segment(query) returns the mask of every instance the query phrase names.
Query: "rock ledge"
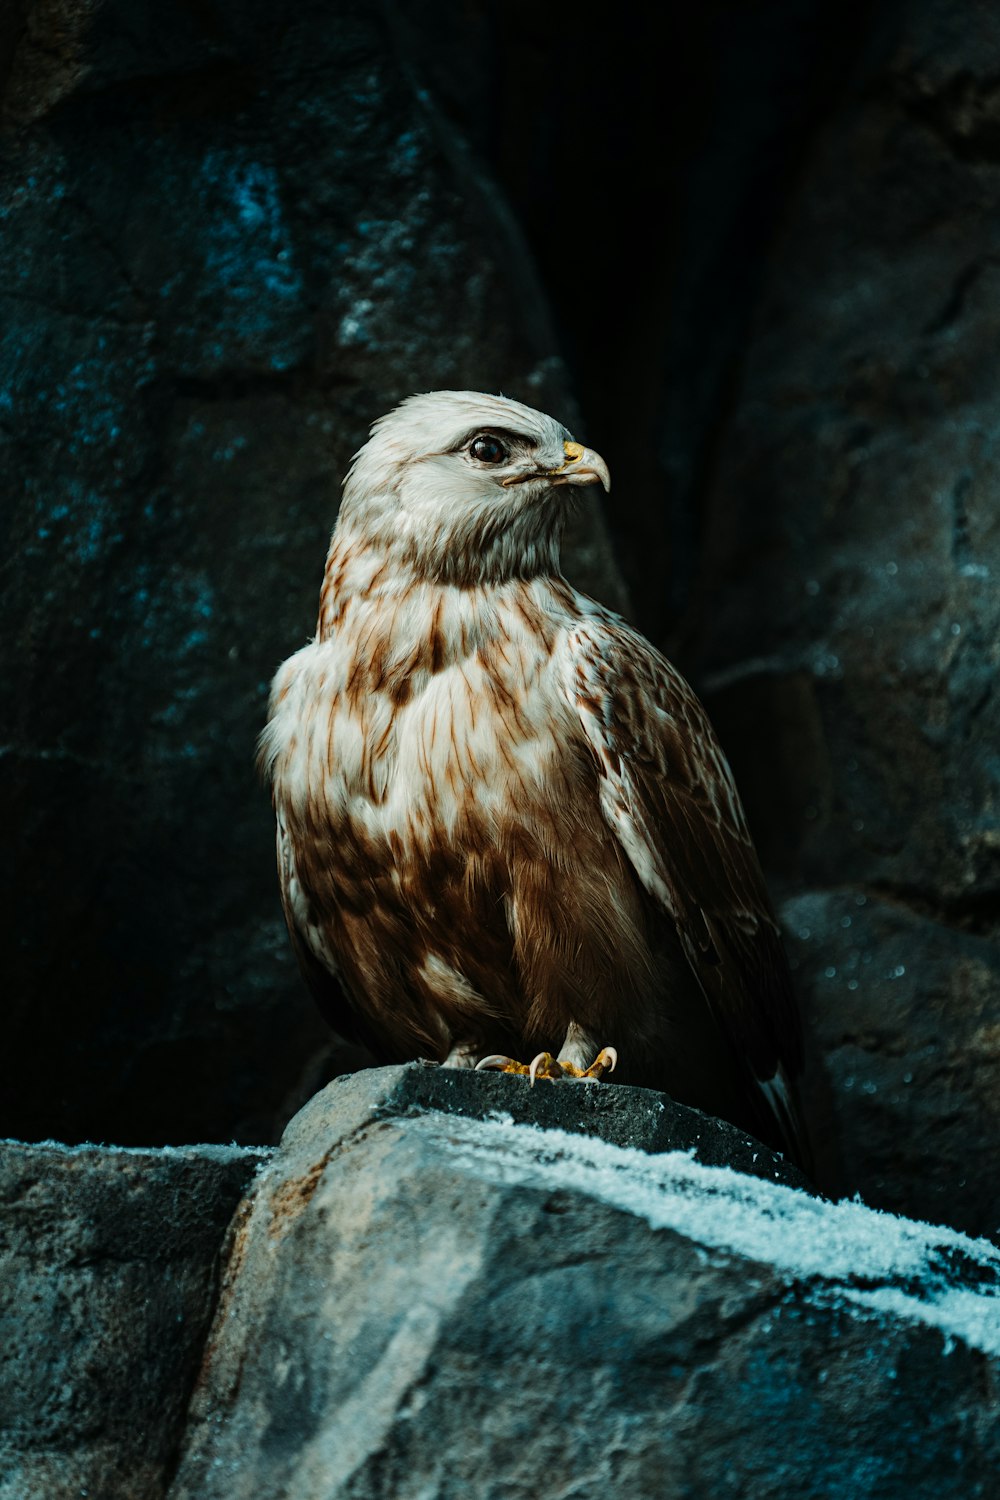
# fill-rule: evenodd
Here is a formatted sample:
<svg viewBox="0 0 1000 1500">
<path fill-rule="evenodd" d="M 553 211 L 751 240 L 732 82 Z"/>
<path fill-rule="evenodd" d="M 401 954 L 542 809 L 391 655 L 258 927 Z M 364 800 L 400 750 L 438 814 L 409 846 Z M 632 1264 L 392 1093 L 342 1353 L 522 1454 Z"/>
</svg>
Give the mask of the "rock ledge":
<svg viewBox="0 0 1000 1500">
<path fill-rule="evenodd" d="M 234 1223 L 222 1293 L 170 1500 L 499 1500 L 716 1495 L 826 1497 L 985 1497 L 993 1493 L 1000 1449 L 992 1396 L 1000 1369 L 1000 1254 L 987 1242 L 874 1212 L 857 1203 L 831 1204 L 785 1184 L 697 1161 L 692 1151 L 636 1149 L 635 1141 L 667 1143 L 672 1109 L 653 1095 L 614 1087 L 529 1089 L 519 1079 L 474 1077 L 413 1065 L 359 1073 L 327 1087 L 295 1118 Z M 674 1125 L 699 1132 L 702 1153 L 724 1153 L 726 1128 L 697 1115 Z M 578 1116 L 575 1131 L 525 1123 L 534 1111 Z M 581 1134 L 579 1110 L 591 1110 L 603 1139 Z"/>
</svg>

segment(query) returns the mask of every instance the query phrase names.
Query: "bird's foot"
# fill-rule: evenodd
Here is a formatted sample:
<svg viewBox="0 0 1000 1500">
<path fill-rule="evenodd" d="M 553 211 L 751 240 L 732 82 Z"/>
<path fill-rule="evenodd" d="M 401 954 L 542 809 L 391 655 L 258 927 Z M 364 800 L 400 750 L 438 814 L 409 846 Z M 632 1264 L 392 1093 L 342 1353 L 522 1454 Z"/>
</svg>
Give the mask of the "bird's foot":
<svg viewBox="0 0 1000 1500">
<path fill-rule="evenodd" d="M 526 1064 L 502 1055 L 491 1055 L 483 1058 L 476 1064 L 476 1070 L 496 1070 L 511 1074 L 527 1075 L 531 1086 L 539 1077 L 551 1081 L 573 1081 L 596 1082 L 615 1069 L 617 1062 L 617 1051 L 612 1047 L 604 1047 L 590 1066 L 586 1069 L 580 1068 L 570 1061 L 554 1057 L 548 1052 L 544 1051 L 535 1056 L 531 1062 Z"/>
</svg>

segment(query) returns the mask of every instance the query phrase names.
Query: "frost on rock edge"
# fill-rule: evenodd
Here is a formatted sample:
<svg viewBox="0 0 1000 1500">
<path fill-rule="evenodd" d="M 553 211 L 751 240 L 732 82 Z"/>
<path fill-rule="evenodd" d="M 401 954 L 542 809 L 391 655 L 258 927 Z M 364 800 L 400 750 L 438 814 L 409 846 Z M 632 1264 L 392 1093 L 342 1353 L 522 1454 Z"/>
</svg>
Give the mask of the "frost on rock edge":
<svg viewBox="0 0 1000 1500">
<path fill-rule="evenodd" d="M 940 1331 L 947 1349 L 957 1340 L 992 1357 L 1000 1357 L 1000 1253 L 990 1242 L 869 1208 L 858 1200 L 831 1203 L 798 1190 L 723 1168 L 702 1165 L 686 1152 L 646 1153 L 570 1133 L 518 1124 L 499 1116 L 483 1121 L 451 1119 L 438 1144 L 483 1178 L 505 1183 L 578 1192 L 646 1220 L 655 1229 L 669 1229 L 709 1249 L 768 1264 L 799 1284 L 817 1301 L 844 1303 L 865 1314 L 920 1322 Z M 439 1122 L 427 1115 L 412 1123 L 419 1129 L 439 1129 Z"/>
</svg>

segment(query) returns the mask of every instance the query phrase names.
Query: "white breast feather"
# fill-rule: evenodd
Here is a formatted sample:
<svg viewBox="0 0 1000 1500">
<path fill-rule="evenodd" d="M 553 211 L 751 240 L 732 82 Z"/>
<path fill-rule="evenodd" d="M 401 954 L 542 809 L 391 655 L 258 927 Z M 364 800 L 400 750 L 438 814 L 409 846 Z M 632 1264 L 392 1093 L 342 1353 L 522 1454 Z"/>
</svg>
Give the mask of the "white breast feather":
<svg viewBox="0 0 1000 1500">
<path fill-rule="evenodd" d="M 505 686 L 517 697 L 522 733 L 512 739 L 486 683 L 484 665 L 475 651 L 425 679 L 405 704 L 395 706 L 386 692 L 374 692 L 352 700 L 346 693 L 347 681 L 372 625 L 364 610 L 330 639 L 304 648 L 288 661 L 275 680 L 270 721 L 261 752 L 272 766 L 276 801 L 303 812 L 308 801 L 324 804 L 334 829 L 341 818 L 350 817 L 374 838 L 422 839 L 432 826 L 439 835 L 453 829 L 471 796 L 488 818 L 499 820 L 515 798 L 523 799 L 526 786 L 541 786 L 554 757 L 560 754 L 558 735 L 567 715 L 559 679 L 547 650 L 529 630 L 520 614 L 512 609 L 503 616 Z M 400 636 L 409 641 L 431 629 L 430 609 L 422 619 L 410 599 L 393 616 Z M 465 620 L 466 635 L 474 640 L 476 620 Z M 453 636 L 463 621 L 450 618 L 445 623 Z M 378 605 L 384 619 L 391 613 L 384 598 Z"/>
</svg>

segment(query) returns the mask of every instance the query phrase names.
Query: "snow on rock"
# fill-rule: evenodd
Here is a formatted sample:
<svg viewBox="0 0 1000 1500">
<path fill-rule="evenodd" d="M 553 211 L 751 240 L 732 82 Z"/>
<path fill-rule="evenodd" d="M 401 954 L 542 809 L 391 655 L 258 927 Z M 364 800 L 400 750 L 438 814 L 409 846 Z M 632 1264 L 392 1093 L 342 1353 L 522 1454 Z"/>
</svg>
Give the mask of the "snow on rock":
<svg viewBox="0 0 1000 1500">
<path fill-rule="evenodd" d="M 988 1241 L 871 1209 L 857 1200 L 831 1203 L 798 1190 L 696 1162 L 689 1153 L 671 1152 L 654 1155 L 563 1132 L 516 1125 L 501 1116 L 487 1121 L 467 1121 L 447 1138 L 444 1147 L 488 1180 L 579 1192 L 642 1218 L 655 1229 L 671 1229 L 705 1247 L 768 1263 L 791 1278 L 811 1283 L 810 1294 L 818 1298 L 839 1297 L 866 1312 L 919 1320 L 993 1357 L 1000 1358 L 1000 1251 Z"/>
</svg>

